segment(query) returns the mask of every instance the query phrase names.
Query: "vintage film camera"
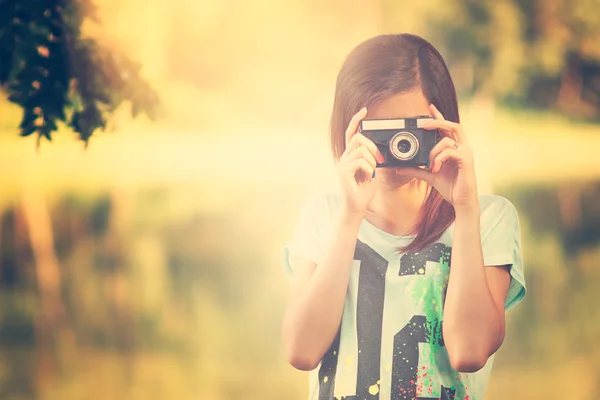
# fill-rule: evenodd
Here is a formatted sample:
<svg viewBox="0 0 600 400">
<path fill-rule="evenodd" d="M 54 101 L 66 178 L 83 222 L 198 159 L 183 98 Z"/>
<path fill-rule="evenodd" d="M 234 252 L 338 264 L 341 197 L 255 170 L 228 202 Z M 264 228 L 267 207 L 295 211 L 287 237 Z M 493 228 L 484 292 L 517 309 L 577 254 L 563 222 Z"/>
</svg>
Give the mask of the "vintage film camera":
<svg viewBox="0 0 600 400">
<path fill-rule="evenodd" d="M 424 166 L 429 169 L 429 154 L 434 145 L 440 140 L 438 130 L 426 130 L 421 127 L 427 122 L 434 119 L 428 116 L 418 116 L 418 117 L 402 119 L 380 119 L 362 120 L 360 124 L 360 132 L 376 144 L 384 158 L 384 163 L 378 163 L 376 167 L 419 167 Z"/>
</svg>

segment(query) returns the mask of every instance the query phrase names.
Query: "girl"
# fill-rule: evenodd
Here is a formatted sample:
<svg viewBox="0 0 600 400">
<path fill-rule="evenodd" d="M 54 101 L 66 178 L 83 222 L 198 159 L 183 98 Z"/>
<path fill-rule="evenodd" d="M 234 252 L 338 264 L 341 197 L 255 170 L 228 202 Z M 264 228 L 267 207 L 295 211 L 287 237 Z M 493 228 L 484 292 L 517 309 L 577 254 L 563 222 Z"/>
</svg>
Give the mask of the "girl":
<svg viewBox="0 0 600 400">
<path fill-rule="evenodd" d="M 512 204 L 502 197 L 478 194 L 472 152 L 460 124 L 456 93 L 445 63 L 437 50 L 422 38 L 407 34 L 377 36 L 358 45 L 346 59 L 338 76 L 331 125 L 331 146 L 336 159 L 341 191 L 314 196 L 304 207 L 291 241 L 285 248 L 285 264 L 291 284 L 291 296 L 284 316 L 283 335 L 287 360 L 297 369 L 309 371 L 309 396 L 311 400 L 340 399 L 483 399 L 495 353 L 503 342 L 505 331 L 505 311 L 518 303 L 525 295 L 518 215 Z M 375 168 L 384 159 L 374 143 L 357 131 L 362 119 L 407 118 L 424 115 L 435 118 L 423 128 L 438 131 L 442 138 L 430 152 L 430 168 Z"/>
</svg>

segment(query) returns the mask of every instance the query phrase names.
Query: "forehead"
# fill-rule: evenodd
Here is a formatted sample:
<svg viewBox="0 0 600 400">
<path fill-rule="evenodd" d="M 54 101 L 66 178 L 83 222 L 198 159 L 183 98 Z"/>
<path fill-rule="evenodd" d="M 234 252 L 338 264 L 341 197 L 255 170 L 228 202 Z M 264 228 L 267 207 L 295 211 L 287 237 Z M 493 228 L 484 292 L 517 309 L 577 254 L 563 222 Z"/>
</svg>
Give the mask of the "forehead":
<svg viewBox="0 0 600 400">
<path fill-rule="evenodd" d="M 420 88 L 413 90 L 393 95 L 381 101 L 377 104 L 369 109 L 367 115 L 366 119 L 382 119 L 405 118 L 409 118 L 424 115 L 431 115 L 429 108 L 429 102 L 424 95 Z"/>
</svg>

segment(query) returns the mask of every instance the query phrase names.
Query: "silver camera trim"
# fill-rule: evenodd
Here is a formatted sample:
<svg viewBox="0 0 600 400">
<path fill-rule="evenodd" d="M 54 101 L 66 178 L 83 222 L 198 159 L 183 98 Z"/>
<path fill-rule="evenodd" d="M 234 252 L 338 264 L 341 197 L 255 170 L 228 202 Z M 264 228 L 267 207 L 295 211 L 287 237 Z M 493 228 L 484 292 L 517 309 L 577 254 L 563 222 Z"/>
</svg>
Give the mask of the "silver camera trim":
<svg viewBox="0 0 600 400">
<path fill-rule="evenodd" d="M 419 148 L 419 142 L 415 135 L 409 132 L 405 131 L 401 131 L 394 134 L 394 135 L 389 142 L 389 148 L 390 152 L 397 160 L 404 161 L 408 161 L 413 159 L 418 154 Z M 398 149 L 398 144 L 402 139 L 408 140 L 411 144 L 411 150 L 407 153 L 401 153 Z M 406 154 L 410 154 L 407 157 Z"/>
<path fill-rule="evenodd" d="M 402 118 L 398 119 L 394 119 L 366 120 L 361 121 L 361 130 L 365 131 L 380 130 L 385 130 L 406 129 L 406 118 Z M 416 119 L 416 127 L 420 128 L 427 123 L 435 119 L 432 117 L 419 117 L 417 118 L 409 118 L 412 119 Z"/>
<path fill-rule="evenodd" d="M 387 119 L 383 120 L 362 120 L 362 130 L 370 131 L 373 130 L 379 130 L 402 129 L 406 129 L 406 124 L 404 119 Z"/>
</svg>

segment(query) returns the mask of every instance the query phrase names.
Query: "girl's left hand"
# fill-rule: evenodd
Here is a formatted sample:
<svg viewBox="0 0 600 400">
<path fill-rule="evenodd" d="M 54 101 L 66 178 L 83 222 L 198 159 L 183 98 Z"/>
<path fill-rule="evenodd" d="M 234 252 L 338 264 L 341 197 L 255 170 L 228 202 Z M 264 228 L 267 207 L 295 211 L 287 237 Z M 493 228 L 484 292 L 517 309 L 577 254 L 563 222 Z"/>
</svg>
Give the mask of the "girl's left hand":
<svg viewBox="0 0 600 400">
<path fill-rule="evenodd" d="M 478 202 L 478 198 L 473 155 L 460 124 L 445 120 L 443 116 L 432 103 L 430 109 L 435 119 L 422 127 L 428 130 L 438 129 L 442 138 L 433 148 L 430 153 L 430 162 L 431 170 L 420 168 L 396 168 L 396 174 L 410 175 L 423 180 L 432 186 L 449 202 L 456 208 L 461 208 L 475 206 Z"/>
</svg>

